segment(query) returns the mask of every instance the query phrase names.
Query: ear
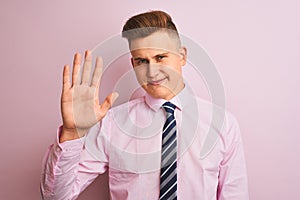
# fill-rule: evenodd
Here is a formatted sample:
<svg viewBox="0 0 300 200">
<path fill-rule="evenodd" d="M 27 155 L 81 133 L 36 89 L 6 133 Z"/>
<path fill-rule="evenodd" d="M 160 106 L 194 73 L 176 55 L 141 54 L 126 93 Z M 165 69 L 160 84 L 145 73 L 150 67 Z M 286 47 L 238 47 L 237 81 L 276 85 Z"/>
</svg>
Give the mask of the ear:
<svg viewBox="0 0 300 200">
<path fill-rule="evenodd" d="M 180 60 L 180 65 L 183 66 L 186 64 L 187 58 L 187 48 L 183 46 L 179 48 Z"/>
</svg>

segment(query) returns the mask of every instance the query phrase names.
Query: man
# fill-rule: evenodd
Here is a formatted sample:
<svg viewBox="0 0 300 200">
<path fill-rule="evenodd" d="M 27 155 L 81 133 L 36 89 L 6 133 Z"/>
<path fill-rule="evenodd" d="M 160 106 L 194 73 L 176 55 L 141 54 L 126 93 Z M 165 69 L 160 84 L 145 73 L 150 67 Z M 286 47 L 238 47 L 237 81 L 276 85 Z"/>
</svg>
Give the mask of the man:
<svg viewBox="0 0 300 200">
<path fill-rule="evenodd" d="M 64 67 L 63 86 L 61 105 L 63 125 L 59 129 L 57 142 L 50 147 L 46 155 L 45 160 L 41 188 L 43 199 L 76 199 L 80 193 L 100 174 L 108 170 L 109 178 L 110 195 L 111 199 L 165 199 L 244 200 L 248 199 L 247 177 L 242 143 L 238 125 L 234 117 L 230 113 L 225 112 L 223 127 L 216 127 L 211 123 L 212 115 L 212 105 L 196 97 L 183 79 L 182 68 L 187 62 L 187 49 L 181 45 L 179 34 L 170 16 L 162 11 L 152 11 L 131 17 L 126 23 L 123 28 L 122 36 L 127 38 L 132 57 L 131 61 L 138 81 L 147 94 L 143 97 L 135 99 L 129 102 L 110 109 L 118 94 L 112 92 L 100 106 L 98 95 L 102 64 L 101 58 L 97 57 L 95 69 L 90 82 L 90 74 L 92 62 L 91 52 L 86 50 L 82 76 L 79 75 L 81 59 L 79 54 L 75 54 L 71 85 L 68 65 Z M 218 134 L 218 138 L 212 145 L 211 151 L 204 158 L 200 157 L 200 152 L 211 126 Z"/>
</svg>

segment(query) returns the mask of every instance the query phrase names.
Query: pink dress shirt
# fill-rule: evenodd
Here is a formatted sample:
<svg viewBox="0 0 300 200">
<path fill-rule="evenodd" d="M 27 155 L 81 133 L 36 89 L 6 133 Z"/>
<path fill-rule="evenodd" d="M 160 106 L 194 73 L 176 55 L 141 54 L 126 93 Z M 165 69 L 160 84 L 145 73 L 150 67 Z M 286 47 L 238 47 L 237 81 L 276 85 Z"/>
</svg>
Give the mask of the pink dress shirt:
<svg viewBox="0 0 300 200">
<path fill-rule="evenodd" d="M 76 199 L 81 192 L 100 174 L 108 170 L 110 194 L 112 200 L 154 200 L 159 198 L 161 136 L 162 128 L 166 118 L 165 114 L 161 106 L 166 100 L 156 99 L 147 95 L 111 109 L 102 121 L 91 128 L 86 136 L 80 139 L 59 143 L 58 139 L 48 150 L 45 157 L 41 185 L 43 200 L 63 200 Z M 242 142 L 238 123 L 232 114 L 217 107 L 217 113 L 211 103 L 194 96 L 190 89 L 185 88 L 177 96 L 170 100 L 176 106 L 175 115 L 178 132 L 178 150 L 177 173 L 178 180 L 177 195 L 179 200 L 192 200 L 196 199 L 207 200 L 249 200 L 246 167 Z M 213 117 L 223 119 L 221 126 L 213 122 Z M 218 137 L 210 137 L 214 132 Z M 224 116 L 220 115 L 223 110 Z"/>
</svg>

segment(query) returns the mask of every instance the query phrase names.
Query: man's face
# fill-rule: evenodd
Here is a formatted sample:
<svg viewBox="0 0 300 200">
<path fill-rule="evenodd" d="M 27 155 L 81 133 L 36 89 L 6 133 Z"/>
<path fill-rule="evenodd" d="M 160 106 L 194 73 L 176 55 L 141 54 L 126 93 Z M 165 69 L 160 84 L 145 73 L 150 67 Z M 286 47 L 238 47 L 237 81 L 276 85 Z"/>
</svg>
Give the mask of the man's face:
<svg viewBox="0 0 300 200">
<path fill-rule="evenodd" d="M 177 40 L 165 32 L 156 32 L 144 38 L 139 38 L 132 40 L 130 46 L 132 57 L 132 64 L 134 68 L 136 75 L 137 79 L 140 84 L 148 94 L 155 98 L 160 98 L 168 100 L 172 98 L 177 94 L 183 89 L 184 85 L 182 74 L 182 66 L 184 66 L 186 62 L 186 49 L 183 47 L 179 47 Z"/>
</svg>

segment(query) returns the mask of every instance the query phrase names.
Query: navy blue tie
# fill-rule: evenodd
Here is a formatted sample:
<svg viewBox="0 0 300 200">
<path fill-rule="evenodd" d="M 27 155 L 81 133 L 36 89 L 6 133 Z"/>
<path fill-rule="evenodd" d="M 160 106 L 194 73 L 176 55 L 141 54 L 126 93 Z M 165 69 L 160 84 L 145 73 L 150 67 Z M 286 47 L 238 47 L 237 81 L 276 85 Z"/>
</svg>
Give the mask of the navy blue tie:
<svg viewBox="0 0 300 200">
<path fill-rule="evenodd" d="M 165 102 L 162 106 L 165 110 L 167 119 L 163 127 L 162 139 L 161 162 L 160 186 L 160 200 L 172 200 L 177 199 L 177 174 L 176 170 L 177 164 L 177 138 L 176 123 L 174 113 L 176 106 L 169 102 Z"/>
</svg>

